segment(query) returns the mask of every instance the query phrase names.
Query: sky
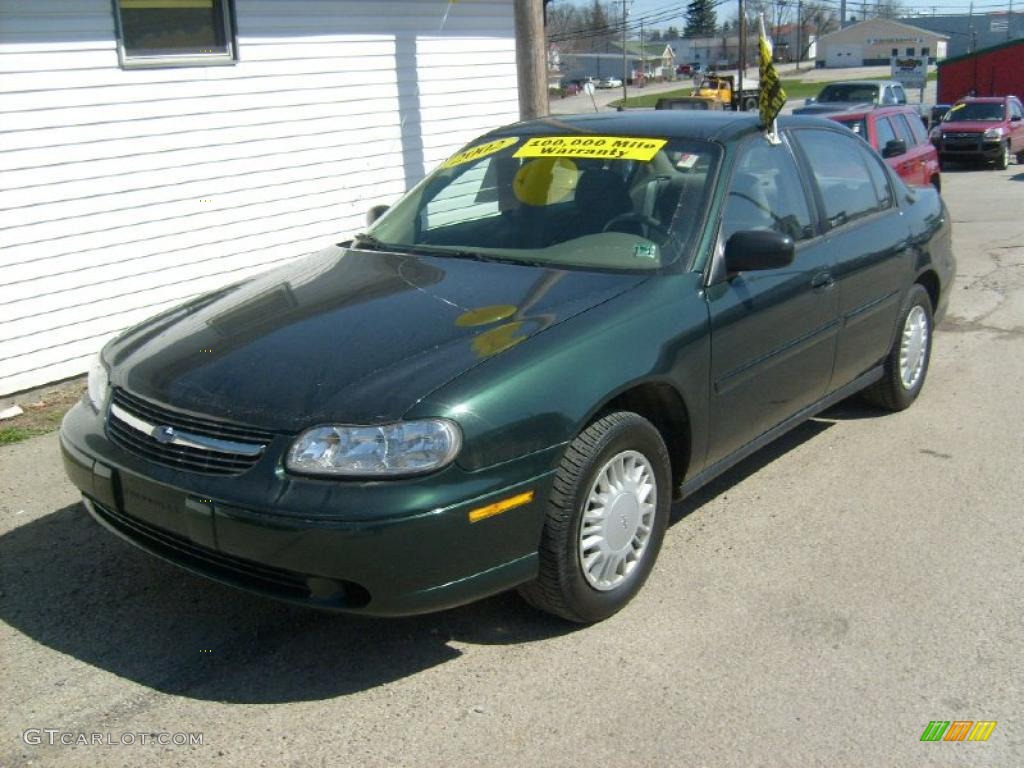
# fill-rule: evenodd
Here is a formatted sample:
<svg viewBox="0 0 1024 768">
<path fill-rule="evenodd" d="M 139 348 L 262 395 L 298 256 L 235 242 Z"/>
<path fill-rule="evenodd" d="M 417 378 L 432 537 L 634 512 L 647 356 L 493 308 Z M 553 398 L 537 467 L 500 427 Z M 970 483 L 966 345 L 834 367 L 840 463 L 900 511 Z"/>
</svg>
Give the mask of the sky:
<svg viewBox="0 0 1024 768">
<path fill-rule="evenodd" d="M 663 29 L 670 25 L 681 26 L 687 2 L 670 2 L 666 0 L 627 0 L 630 17 L 634 18 L 640 15 L 659 19 L 678 8 L 677 21 L 654 21 L 653 28 Z M 969 0 L 899 0 L 906 9 L 931 14 L 934 10 L 935 14 L 967 13 L 970 5 Z M 975 0 L 974 7 L 976 13 L 985 13 L 1001 10 L 1005 11 L 1009 5 L 1009 0 Z M 734 17 L 738 8 L 738 0 L 727 0 L 718 9 L 720 19 Z M 848 13 L 856 13 L 861 7 L 861 1 L 847 0 Z M 1012 0 L 1015 10 L 1024 11 L 1024 0 Z M 840 0 L 821 0 L 826 4 L 838 7 Z M 585 4 L 587 0 L 576 0 L 576 5 Z M 555 0 L 560 3 L 565 0 Z"/>
</svg>

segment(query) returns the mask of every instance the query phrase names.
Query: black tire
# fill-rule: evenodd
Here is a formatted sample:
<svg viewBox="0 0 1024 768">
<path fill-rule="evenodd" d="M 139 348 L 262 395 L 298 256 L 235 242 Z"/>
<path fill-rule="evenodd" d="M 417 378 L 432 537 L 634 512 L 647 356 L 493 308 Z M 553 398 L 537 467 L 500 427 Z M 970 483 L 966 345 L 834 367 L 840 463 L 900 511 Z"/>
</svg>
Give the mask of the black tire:
<svg viewBox="0 0 1024 768">
<path fill-rule="evenodd" d="M 743 111 L 756 111 L 758 108 L 758 100 L 753 97 L 747 97 L 743 103 Z"/>
<path fill-rule="evenodd" d="M 539 549 L 540 565 L 538 578 L 519 589 L 521 595 L 536 608 L 578 623 L 593 623 L 609 617 L 625 606 L 641 588 L 652 568 L 659 552 L 667 525 L 672 494 L 670 458 L 662 436 L 649 421 L 633 412 L 615 412 L 598 419 L 583 431 L 567 448 L 555 477 Z M 586 501 L 600 473 L 610 461 L 627 451 L 636 451 L 647 461 L 653 474 L 655 501 L 650 534 L 641 554 L 619 584 L 604 591 L 590 584 L 584 572 L 579 545 Z"/>
<path fill-rule="evenodd" d="M 1024 151 L 1016 153 L 1015 157 L 1017 165 L 1024 165 Z"/>
<path fill-rule="evenodd" d="M 1003 143 L 1002 147 L 1002 151 L 999 157 L 995 160 L 994 167 L 997 170 L 1005 170 L 1008 168 L 1010 155 L 1010 148 L 1008 143 Z"/>
<path fill-rule="evenodd" d="M 941 193 L 941 177 L 937 174 L 931 178 L 931 183 L 935 188 L 937 192 Z"/>
<path fill-rule="evenodd" d="M 882 378 L 864 390 L 864 398 L 872 404 L 893 412 L 905 410 L 916 400 L 924 384 L 929 366 L 933 332 L 933 310 L 928 292 L 919 284 L 913 284 L 904 302 L 892 347 L 885 359 Z M 900 358 L 904 332 L 908 318 L 916 307 L 920 307 L 924 313 L 926 336 L 924 348 L 924 356 L 919 374 L 911 387 L 907 387 L 904 383 L 901 374 Z"/>
</svg>

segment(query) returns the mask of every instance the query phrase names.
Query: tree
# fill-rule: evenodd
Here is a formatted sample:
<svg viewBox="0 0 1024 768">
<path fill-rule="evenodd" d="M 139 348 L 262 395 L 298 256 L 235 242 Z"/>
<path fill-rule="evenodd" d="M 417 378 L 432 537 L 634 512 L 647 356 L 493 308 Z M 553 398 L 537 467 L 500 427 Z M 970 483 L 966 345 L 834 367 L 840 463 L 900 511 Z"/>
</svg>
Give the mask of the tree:
<svg viewBox="0 0 1024 768">
<path fill-rule="evenodd" d="M 652 30 L 647 38 L 649 42 L 660 42 L 662 39 L 662 33 L 658 30 Z"/>
<path fill-rule="evenodd" d="M 669 26 L 667 30 L 664 35 L 664 40 L 669 41 L 677 40 L 680 36 L 679 31 L 675 26 Z"/>
<path fill-rule="evenodd" d="M 683 33 L 685 37 L 709 37 L 714 36 L 717 28 L 716 13 L 714 9 L 715 5 L 711 0 L 693 0 L 687 5 L 686 18 L 686 25 Z"/>
</svg>

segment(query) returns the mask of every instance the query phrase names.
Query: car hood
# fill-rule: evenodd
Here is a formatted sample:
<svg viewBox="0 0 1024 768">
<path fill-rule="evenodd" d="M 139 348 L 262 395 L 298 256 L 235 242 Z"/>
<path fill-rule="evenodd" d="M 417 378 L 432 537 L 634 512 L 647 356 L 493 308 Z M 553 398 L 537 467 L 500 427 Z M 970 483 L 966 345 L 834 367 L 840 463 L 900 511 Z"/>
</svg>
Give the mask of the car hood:
<svg viewBox="0 0 1024 768">
<path fill-rule="evenodd" d="M 797 108 L 793 110 L 793 114 L 808 115 L 869 110 L 873 108 L 874 104 L 870 102 L 816 102 L 816 103 Z"/>
<path fill-rule="evenodd" d="M 319 422 L 367 423 L 397 420 L 421 398 L 484 360 L 643 282 L 645 275 L 580 271 L 432 256 L 371 252 L 335 247 L 257 277 L 199 297 L 132 328 L 114 339 L 103 351 L 113 385 L 170 408 L 278 431 L 296 431 Z"/>
<path fill-rule="evenodd" d="M 947 133 L 981 133 L 992 128 L 1008 128 L 1008 123 L 1004 121 L 958 121 L 940 124 L 940 132 L 944 134 Z"/>
</svg>

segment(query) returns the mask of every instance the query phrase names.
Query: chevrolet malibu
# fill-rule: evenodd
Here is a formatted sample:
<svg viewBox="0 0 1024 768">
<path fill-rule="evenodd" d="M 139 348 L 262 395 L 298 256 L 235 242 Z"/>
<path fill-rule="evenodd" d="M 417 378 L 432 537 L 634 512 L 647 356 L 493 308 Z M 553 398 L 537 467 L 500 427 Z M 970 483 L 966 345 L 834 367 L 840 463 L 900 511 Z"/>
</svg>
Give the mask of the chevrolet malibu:
<svg viewBox="0 0 1024 768">
<path fill-rule="evenodd" d="M 310 606 L 383 616 L 436 611 L 515 587 L 534 606 L 577 622 L 595 622 L 616 613 L 638 592 L 653 567 L 665 534 L 671 500 L 687 495 L 810 416 L 858 392 L 885 410 L 904 410 L 919 396 L 928 371 L 933 327 L 945 310 L 955 270 L 947 211 L 934 188 L 908 189 L 864 142 L 842 126 L 817 118 L 781 118 L 777 135 L 765 136 L 752 114 L 661 111 L 552 118 L 514 124 L 471 141 L 386 211 L 374 210 L 368 231 L 315 255 L 189 301 L 122 333 L 103 348 L 89 376 L 88 394 L 62 422 L 61 443 L 66 469 L 96 521 L 140 548 L 205 577 Z"/>
</svg>

